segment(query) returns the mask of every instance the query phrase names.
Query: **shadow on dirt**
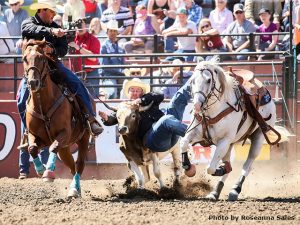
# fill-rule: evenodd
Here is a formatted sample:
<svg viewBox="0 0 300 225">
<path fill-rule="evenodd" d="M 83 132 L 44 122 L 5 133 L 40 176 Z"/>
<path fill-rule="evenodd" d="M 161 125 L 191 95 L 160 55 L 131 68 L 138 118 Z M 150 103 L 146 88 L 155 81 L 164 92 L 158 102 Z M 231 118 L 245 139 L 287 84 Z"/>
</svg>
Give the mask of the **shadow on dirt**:
<svg viewBox="0 0 300 225">
<path fill-rule="evenodd" d="M 265 202 L 275 202 L 290 203 L 300 203 L 300 197 L 292 198 L 282 198 L 266 197 L 268 198 L 261 199 L 257 199 L 254 201 Z"/>
</svg>

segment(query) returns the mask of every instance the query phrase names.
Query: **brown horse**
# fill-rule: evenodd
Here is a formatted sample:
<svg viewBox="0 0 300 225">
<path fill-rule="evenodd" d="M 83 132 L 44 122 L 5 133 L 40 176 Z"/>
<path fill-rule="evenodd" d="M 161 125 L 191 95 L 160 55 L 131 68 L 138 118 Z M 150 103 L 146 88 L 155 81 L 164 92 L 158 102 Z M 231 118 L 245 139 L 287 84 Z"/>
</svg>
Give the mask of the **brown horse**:
<svg viewBox="0 0 300 225">
<path fill-rule="evenodd" d="M 35 41 L 31 40 L 24 44 L 23 51 L 23 60 L 25 75 L 30 94 L 26 107 L 26 124 L 28 131 L 29 152 L 33 158 L 36 171 L 39 175 L 42 175 L 44 181 L 53 181 L 55 177 L 54 171 L 57 155 L 71 171 L 73 178 L 68 195 L 77 197 L 80 196 L 80 177 L 83 171 L 85 165 L 84 161 L 87 153 L 90 134 L 86 123 L 80 112 L 74 114 L 73 106 L 57 84 L 52 81 L 49 75 L 60 76 L 59 71 L 53 70 L 54 61 L 43 51 L 48 44 L 44 41 Z M 38 154 L 39 149 L 45 146 L 49 146 L 50 153 L 46 168 L 42 165 L 39 159 Z M 78 157 L 76 164 L 70 151 L 70 146 L 74 143 L 78 144 Z M 77 101 L 73 97 L 75 104 Z"/>
</svg>

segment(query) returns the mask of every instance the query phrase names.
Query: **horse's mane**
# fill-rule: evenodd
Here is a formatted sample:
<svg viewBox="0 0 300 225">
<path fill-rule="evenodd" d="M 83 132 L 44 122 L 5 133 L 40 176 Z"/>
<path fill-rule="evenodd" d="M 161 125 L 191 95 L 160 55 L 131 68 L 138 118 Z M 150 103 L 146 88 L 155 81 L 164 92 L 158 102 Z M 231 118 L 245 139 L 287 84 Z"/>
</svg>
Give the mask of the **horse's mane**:
<svg viewBox="0 0 300 225">
<path fill-rule="evenodd" d="M 23 39 L 22 54 L 24 55 L 25 51 L 29 46 L 33 46 L 37 45 L 39 48 L 36 49 L 41 53 L 42 53 L 43 46 L 44 47 L 45 47 L 47 43 L 45 40 L 38 40 L 28 39 L 30 40 L 25 39 L 24 41 Z"/>
</svg>

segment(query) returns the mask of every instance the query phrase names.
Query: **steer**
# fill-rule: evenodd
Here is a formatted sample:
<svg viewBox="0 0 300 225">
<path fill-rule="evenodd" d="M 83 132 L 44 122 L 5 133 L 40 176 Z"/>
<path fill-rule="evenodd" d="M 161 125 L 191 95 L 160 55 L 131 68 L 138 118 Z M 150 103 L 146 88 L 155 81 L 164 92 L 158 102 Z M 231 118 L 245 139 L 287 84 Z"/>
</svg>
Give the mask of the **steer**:
<svg viewBox="0 0 300 225">
<path fill-rule="evenodd" d="M 149 170 L 149 166 L 152 162 L 153 166 L 153 170 L 154 174 L 159 181 L 161 189 L 164 185 L 162 179 L 159 164 L 159 160 L 165 157 L 169 153 L 171 153 L 173 158 L 175 179 L 178 180 L 180 175 L 181 162 L 180 157 L 180 153 L 178 145 L 176 145 L 172 148 L 165 152 L 157 153 L 151 152 L 151 150 L 146 147 L 143 142 L 138 136 L 138 130 L 140 119 L 140 112 L 146 110 L 151 107 L 151 104 L 143 107 L 129 104 L 125 102 L 119 104 L 117 112 L 117 118 L 119 126 L 120 140 L 120 149 L 123 153 L 129 162 L 129 166 L 130 170 L 134 173 L 135 177 L 138 182 L 140 188 L 144 188 L 145 183 L 150 180 Z"/>
</svg>

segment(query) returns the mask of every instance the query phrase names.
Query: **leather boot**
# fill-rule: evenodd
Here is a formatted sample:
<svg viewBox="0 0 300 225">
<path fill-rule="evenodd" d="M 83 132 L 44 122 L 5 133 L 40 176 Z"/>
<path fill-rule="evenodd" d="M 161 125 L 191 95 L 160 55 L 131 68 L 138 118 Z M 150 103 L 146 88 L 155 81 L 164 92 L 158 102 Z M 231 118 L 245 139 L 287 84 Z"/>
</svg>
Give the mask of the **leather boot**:
<svg viewBox="0 0 300 225">
<path fill-rule="evenodd" d="M 26 130 L 23 135 L 21 139 L 20 145 L 16 148 L 19 150 L 24 149 L 27 149 L 29 145 L 28 142 L 28 131 Z"/>
<path fill-rule="evenodd" d="M 89 125 L 93 136 L 97 136 L 101 134 L 103 131 L 104 130 L 100 124 L 96 119 L 96 118 L 91 115 L 89 115 L 88 120 Z"/>
</svg>

